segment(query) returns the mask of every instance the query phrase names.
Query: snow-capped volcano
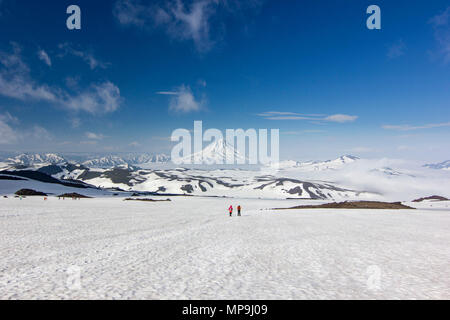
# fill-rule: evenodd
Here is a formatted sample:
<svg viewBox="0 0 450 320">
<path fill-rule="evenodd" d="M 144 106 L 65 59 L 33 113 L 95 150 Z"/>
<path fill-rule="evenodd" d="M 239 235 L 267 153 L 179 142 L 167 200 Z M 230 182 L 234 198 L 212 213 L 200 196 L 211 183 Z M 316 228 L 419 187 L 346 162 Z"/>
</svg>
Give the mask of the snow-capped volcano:
<svg viewBox="0 0 450 320">
<path fill-rule="evenodd" d="M 181 159 L 181 163 L 186 164 L 227 164 L 227 157 L 233 160 L 233 164 L 247 164 L 247 158 L 236 150 L 237 149 L 230 145 L 223 139 L 218 139 L 220 140 L 215 141 L 207 146 L 201 151 L 184 157 Z"/>
<path fill-rule="evenodd" d="M 425 167 L 433 169 L 448 170 L 450 170 L 450 160 L 448 160 L 443 162 L 434 164 L 425 164 L 424 167 Z"/>
</svg>

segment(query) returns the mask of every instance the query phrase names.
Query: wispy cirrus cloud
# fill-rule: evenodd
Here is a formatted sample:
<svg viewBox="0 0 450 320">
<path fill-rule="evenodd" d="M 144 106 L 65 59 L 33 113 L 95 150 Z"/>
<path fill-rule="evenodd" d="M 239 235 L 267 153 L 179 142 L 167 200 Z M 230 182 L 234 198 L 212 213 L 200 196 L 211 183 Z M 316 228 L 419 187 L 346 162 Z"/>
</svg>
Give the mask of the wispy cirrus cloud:
<svg viewBox="0 0 450 320">
<path fill-rule="evenodd" d="M 34 139 L 39 140 L 46 140 L 48 141 L 53 140 L 53 136 L 48 130 L 43 127 L 38 125 L 34 125 L 31 130 L 31 131 L 28 132 L 28 136 L 30 136 Z"/>
<path fill-rule="evenodd" d="M 308 120 L 316 122 L 333 122 L 340 123 L 353 122 L 357 120 L 358 116 L 342 114 L 327 115 L 323 114 L 303 114 L 292 112 L 270 111 L 258 114 L 258 116 L 262 117 L 267 120 Z"/>
<path fill-rule="evenodd" d="M 45 141 L 49 141 L 53 139 L 53 136 L 44 128 L 38 125 L 33 125 L 29 128 L 25 130 L 19 130 L 16 126 L 20 121 L 16 118 L 7 112 L 0 115 L 0 145 L 8 145 L 15 144 L 22 141 L 36 141 L 40 142 Z"/>
<path fill-rule="evenodd" d="M 9 113 L 4 113 L 6 114 L 0 114 L 0 145 L 5 144 L 12 144 L 16 142 L 18 134 L 17 133 L 11 126 L 11 122 L 15 120 Z"/>
<path fill-rule="evenodd" d="M 162 95 L 178 95 L 178 92 L 176 91 L 159 91 L 161 92 L 157 92 L 157 94 Z"/>
<path fill-rule="evenodd" d="M 382 128 L 387 130 L 406 131 L 411 131 L 424 129 L 428 129 L 444 127 L 448 127 L 450 126 L 450 122 L 445 122 L 443 123 L 435 123 L 420 125 L 415 126 L 406 124 L 398 125 L 383 125 Z"/>
<path fill-rule="evenodd" d="M 429 22 L 433 27 L 434 31 L 434 36 L 438 47 L 437 51 L 437 55 L 442 57 L 445 63 L 450 63 L 450 6 L 445 9 L 445 10 L 431 18 Z"/>
<path fill-rule="evenodd" d="M 86 132 L 85 135 L 88 139 L 93 140 L 102 140 L 106 137 L 102 134 L 90 132 Z"/>
<path fill-rule="evenodd" d="M 48 54 L 45 50 L 40 49 L 39 51 L 38 49 L 38 55 L 39 59 L 49 66 L 50 67 L 52 66 L 52 62 Z"/>
<path fill-rule="evenodd" d="M 129 146 L 133 147 L 137 148 L 135 147 L 140 147 L 141 145 L 139 142 L 135 141 L 134 141 L 130 143 Z"/>
<path fill-rule="evenodd" d="M 217 9 L 217 2 L 212 0 L 206 0 L 194 1 L 189 5 L 185 5 L 181 0 L 169 1 L 162 5 L 155 4 L 145 5 L 140 1 L 136 0 L 120 0 L 115 3 L 113 12 L 117 20 L 123 25 L 132 25 L 152 29 L 159 28 L 163 28 L 167 35 L 173 39 L 182 40 L 192 40 L 199 51 L 206 51 L 210 49 L 212 45 L 210 34 L 210 19 Z"/>
<path fill-rule="evenodd" d="M 72 55 L 81 59 L 88 64 L 91 70 L 98 68 L 106 69 L 108 67 L 108 63 L 103 62 L 96 58 L 92 52 L 79 50 L 80 49 L 75 49 L 71 44 L 66 42 L 67 43 L 62 43 L 58 45 L 58 47 L 61 51 L 61 52 L 58 57 L 63 57 L 67 55 Z"/>
<path fill-rule="evenodd" d="M 196 99 L 192 91 L 189 86 L 182 85 L 175 90 L 169 91 L 161 91 L 156 94 L 162 95 L 166 95 L 171 96 L 169 103 L 169 110 L 178 113 L 182 113 L 197 112 L 203 109 L 205 104 L 205 100 L 204 98 L 200 100 Z"/>
<path fill-rule="evenodd" d="M 358 116 L 342 114 L 334 114 L 336 115 L 331 115 L 324 118 L 324 121 L 331 122 L 344 123 L 349 122 L 353 122 L 357 120 Z"/>
<path fill-rule="evenodd" d="M 75 111 L 84 111 L 93 114 L 97 114 L 110 113 L 116 111 L 120 106 L 122 99 L 119 88 L 111 82 L 107 81 L 99 84 L 93 84 L 87 89 L 74 95 L 66 95 L 62 97 L 61 104 L 63 106 L 67 109 Z"/>
<path fill-rule="evenodd" d="M 0 51 L 0 95 L 7 97 L 24 101 L 43 101 L 64 109 L 74 111 L 82 111 L 94 114 L 99 114 L 112 112 L 118 109 L 122 101 L 119 88 L 115 85 L 108 81 L 96 84 L 90 84 L 87 88 L 73 92 L 69 92 L 62 88 L 39 83 L 31 77 L 29 67 L 23 60 L 21 56 L 22 48 L 13 42 L 12 47 L 12 52 L 6 52 Z"/>
<path fill-rule="evenodd" d="M 30 98 L 39 100 L 56 101 L 57 99 L 54 91 L 46 85 L 40 85 L 35 83 L 30 77 L 30 68 L 23 61 L 21 57 L 22 48 L 18 44 L 12 43 L 11 45 L 12 49 L 11 53 L 0 51 L 0 78 L 0 94 L 12 98 L 23 100 Z"/>
<path fill-rule="evenodd" d="M 170 38 L 183 41 L 193 41 L 198 51 L 204 52 L 210 50 L 215 42 L 211 35 L 215 18 L 221 13 L 231 13 L 242 12 L 245 8 L 253 9 L 258 8 L 263 1 L 213 0 L 197 0 L 191 1 L 171 0 L 156 4 L 144 4 L 139 0 L 117 0 L 114 6 L 113 13 L 119 23 L 123 25 L 136 26 L 140 28 L 151 30 L 154 29 L 163 29 Z M 218 22 L 221 30 L 224 26 L 222 22 Z"/>
</svg>

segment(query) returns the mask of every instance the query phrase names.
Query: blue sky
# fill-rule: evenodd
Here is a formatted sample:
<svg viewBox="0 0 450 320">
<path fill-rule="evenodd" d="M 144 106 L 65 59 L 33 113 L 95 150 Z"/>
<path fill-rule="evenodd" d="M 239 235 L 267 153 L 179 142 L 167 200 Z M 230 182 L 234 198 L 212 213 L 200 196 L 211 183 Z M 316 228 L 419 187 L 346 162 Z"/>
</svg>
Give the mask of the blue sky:
<svg viewBox="0 0 450 320">
<path fill-rule="evenodd" d="M 322 159 L 349 153 L 372 158 L 389 157 L 436 161 L 450 159 L 450 7 L 448 1 L 369 1 L 357 0 L 278 1 L 196 0 L 147 1 L 129 0 L 99 1 L 22 1 L 0 0 L 0 151 L 76 152 L 170 152 L 172 144 L 167 139 L 176 128 L 193 128 L 193 120 L 202 120 L 205 128 L 280 128 L 281 158 Z M 72 4 L 80 5 L 82 15 L 82 30 L 66 29 L 66 8 Z M 366 7 L 375 3 L 381 8 L 382 30 L 366 29 Z"/>
</svg>

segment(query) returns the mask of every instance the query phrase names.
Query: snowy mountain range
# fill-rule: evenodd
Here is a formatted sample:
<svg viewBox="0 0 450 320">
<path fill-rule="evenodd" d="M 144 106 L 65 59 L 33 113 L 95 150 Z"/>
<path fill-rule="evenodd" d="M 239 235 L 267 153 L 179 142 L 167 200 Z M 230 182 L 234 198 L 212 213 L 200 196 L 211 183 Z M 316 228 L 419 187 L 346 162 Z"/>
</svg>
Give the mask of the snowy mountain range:
<svg viewBox="0 0 450 320">
<path fill-rule="evenodd" d="M 41 181 L 61 184 L 76 183 L 106 190 L 120 190 L 130 192 L 149 192 L 153 194 L 178 194 L 221 197 L 288 198 L 317 199 L 373 199 L 385 194 L 402 192 L 402 188 L 410 190 L 421 196 L 428 195 L 421 190 L 433 190 L 433 194 L 441 194 L 440 190 L 446 185 L 448 180 L 440 174 L 434 174 L 426 169 L 412 170 L 397 166 L 396 162 L 391 162 L 362 159 L 348 154 L 333 160 L 319 161 L 284 161 L 266 166 L 247 168 L 228 166 L 221 167 L 207 166 L 177 166 L 171 162 L 169 156 L 162 154 L 129 154 L 79 157 L 75 160 L 69 156 L 50 154 L 23 154 L 5 159 L 0 164 L 0 184 L 7 184 L 12 182 L 11 176 L 25 179 L 37 179 Z M 232 154 L 236 160 L 245 162 L 246 158 L 221 139 L 208 145 L 200 152 L 195 153 L 188 157 L 192 161 L 205 164 L 226 162 L 226 154 Z M 449 170 L 450 160 L 436 165 L 425 165 L 428 168 Z"/>
<path fill-rule="evenodd" d="M 431 169 L 446 170 L 450 170 L 450 160 L 448 160 L 443 162 L 434 164 L 427 164 L 423 166 Z"/>
<path fill-rule="evenodd" d="M 42 154 L 21 154 L 14 157 L 9 157 L 3 161 L 3 165 L 22 166 L 29 167 L 69 163 L 76 164 L 82 164 L 83 166 L 97 168 L 109 168 L 126 165 L 137 166 L 149 164 L 166 163 L 170 162 L 170 157 L 163 154 L 149 154 L 145 153 L 141 154 L 111 155 L 96 157 L 87 157 L 87 159 L 75 160 L 69 158 L 61 155 L 50 153 L 46 153 Z"/>
<path fill-rule="evenodd" d="M 222 197 L 223 196 L 237 197 L 284 198 L 319 199 L 353 199 L 361 196 L 370 197 L 374 195 L 369 192 L 359 191 L 342 187 L 326 181 L 311 181 L 266 172 L 263 166 L 260 170 L 247 170 L 235 168 L 216 169 L 210 168 L 177 168 L 172 165 L 165 168 L 146 168 L 141 164 L 156 163 L 169 163 L 169 157 L 162 155 L 147 155 L 149 154 L 119 156 L 115 155 L 93 158 L 83 161 L 75 162 L 54 154 L 32 155 L 23 154 L 13 158 L 9 158 L 1 165 L 0 174 L 18 176 L 23 178 L 38 177 L 42 180 L 42 175 L 47 175 L 52 179 L 59 181 L 75 181 L 103 189 L 112 189 L 133 192 L 148 192 L 162 194 L 180 194 Z M 233 154 L 235 161 L 246 161 L 245 157 L 221 140 L 210 144 L 200 152 L 191 155 L 191 159 L 199 163 L 219 163 L 225 161 L 227 153 Z M 333 168 L 355 161 L 354 157 L 345 156 L 332 161 L 318 162 L 313 162 L 305 164 L 295 162 L 295 166 L 300 168 L 313 166 L 315 170 Z"/>
<path fill-rule="evenodd" d="M 59 155 L 51 153 L 45 154 L 21 154 L 15 157 L 6 159 L 5 163 L 8 163 L 25 166 L 29 166 L 43 164 L 59 164 L 67 162 L 65 158 Z"/>
<path fill-rule="evenodd" d="M 349 155 L 345 155 L 333 160 L 321 161 L 312 161 L 302 162 L 289 160 L 287 161 L 282 161 L 278 163 L 272 164 L 273 167 L 277 167 L 281 169 L 292 169 L 294 168 L 303 171 L 316 171 L 331 170 L 335 170 L 341 168 L 346 165 L 354 162 L 360 159 L 355 156 Z"/>
</svg>

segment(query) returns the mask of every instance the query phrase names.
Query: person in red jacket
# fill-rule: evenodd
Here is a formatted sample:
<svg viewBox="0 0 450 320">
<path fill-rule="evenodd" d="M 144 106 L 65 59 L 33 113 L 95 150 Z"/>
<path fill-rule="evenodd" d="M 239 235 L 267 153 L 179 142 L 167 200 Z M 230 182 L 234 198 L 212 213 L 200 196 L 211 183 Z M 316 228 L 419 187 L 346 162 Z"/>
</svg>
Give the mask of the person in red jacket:
<svg viewBox="0 0 450 320">
<path fill-rule="evenodd" d="M 233 209 L 232 205 L 231 204 L 228 210 L 229 210 L 230 217 L 232 217 Z"/>
<path fill-rule="evenodd" d="M 238 214 L 238 216 L 241 216 L 241 207 L 239 204 L 237 208 Z"/>
</svg>

